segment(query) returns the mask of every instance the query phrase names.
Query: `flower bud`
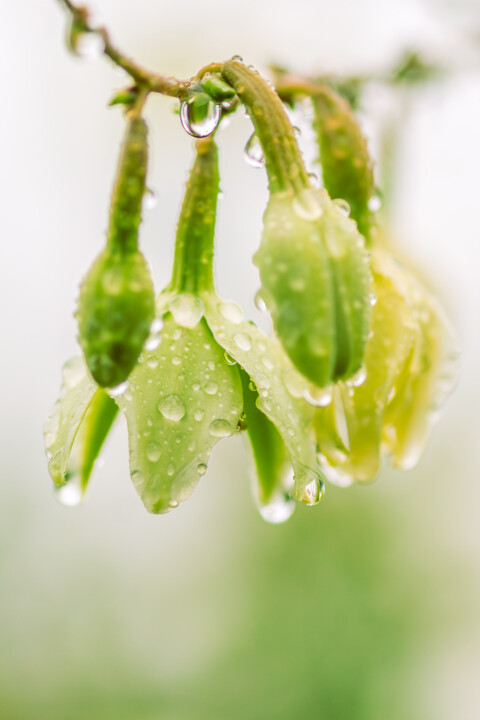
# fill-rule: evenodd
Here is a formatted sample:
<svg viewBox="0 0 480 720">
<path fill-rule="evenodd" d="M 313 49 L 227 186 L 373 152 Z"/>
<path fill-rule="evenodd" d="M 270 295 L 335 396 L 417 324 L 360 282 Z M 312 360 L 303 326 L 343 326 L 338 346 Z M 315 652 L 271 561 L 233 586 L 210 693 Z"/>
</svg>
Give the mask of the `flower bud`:
<svg viewBox="0 0 480 720">
<path fill-rule="evenodd" d="M 356 227 L 330 199 L 326 192 L 308 188 L 296 195 L 292 193 L 276 193 L 271 195 L 264 217 L 264 228 L 260 248 L 253 260 L 260 270 L 263 297 L 271 314 L 276 332 L 286 352 L 299 371 L 315 385 L 322 387 L 331 382 L 353 375 L 361 366 L 369 329 L 371 310 L 369 299 L 371 291 L 371 276 L 369 266 L 369 256 L 362 237 Z"/>
<path fill-rule="evenodd" d="M 136 363 L 149 332 L 150 326 L 154 316 L 154 300 L 150 275 L 146 261 L 139 251 L 127 255 L 113 254 L 104 251 L 96 259 L 81 285 L 77 314 L 79 329 L 79 340 L 82 346 L 89 369 L 97 383 L 103 387 L 114 387 L 125 381 Z"/>
<path fill-rule="evenodd" d="M 138 249 L 138 231 L 145 187 L 147 156 L 147 129 L 143 118 L 136 116 L 129 118 L 113 193 L 109 228 L 106 249 L 97 257 L 81 285 L 77 314 L 79 329 L 79 338 L 89 370 L 100 386 L 113 387 L 125 381 L 133 368 L 140 354 L 154 316 L 154 291 L 147 263 Z"/>
</svg>

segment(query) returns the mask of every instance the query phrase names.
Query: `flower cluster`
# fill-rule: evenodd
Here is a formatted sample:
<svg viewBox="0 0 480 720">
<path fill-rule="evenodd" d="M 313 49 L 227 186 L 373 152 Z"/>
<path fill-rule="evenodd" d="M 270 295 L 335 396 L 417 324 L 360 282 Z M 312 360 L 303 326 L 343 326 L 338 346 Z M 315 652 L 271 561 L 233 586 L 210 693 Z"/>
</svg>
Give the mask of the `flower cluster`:
<svg viewBox="0 0 480 720">
<path fill-rule="evenodd" d="M 374 193 L 371 164 L 362 135 L 349 105 L 329 87 L 309 85 L 324 176 L 321 190 L 312 185 L 284 107 L 271 86 L 235 58 L 200 80 L 182 109 L 182 121 L 199 140 L 178 223 L 172 279 L 154 303 L 150 276 L 137 242 L 147 163 L 146 127 L 138 101 L 127 113 L 127 130 L 114 190 L 107 245 L 82 283 L 78 308 L 79 340 L 85 354 L 65 364 L 61 396 L 46 424 L 45 436 L 50 473 L 64 502 L 76 502 L 85 493 L 93 466 L 119 409 L 128 425 L 131 480 L 147 509 L 155 514 L 168 511 L 187 499 L 207 469 L 212 448 L 221 440 L 244 430 L 250 446 L 255 478 L 255 494 L 262 516 L 275 523 L 287 519 L 295 507 L 294 499 L 313 506 L 323 495 L 325 478 L 344 485 L 376 477 L 383 457 L 390 458 L 396 468 L 409 468 L 417 461 L 438 407 L 451 389 L 455 344 L 437 301 L 409 271 L 399 265 L 376 238 L 370 200 Z M 218 158 L 211 107 L 218 123 L 223 103 L 241 102 L 249 113 L 264 155 L 270 193 L 260 246 L 254 258 L 261 277 L 261 295 L 273 321 L 274 333 L 269 337 L 245 318 L 241 307 L 217 295 L 213 275 L 214 237 L 219 181 Z"/>
</svg>

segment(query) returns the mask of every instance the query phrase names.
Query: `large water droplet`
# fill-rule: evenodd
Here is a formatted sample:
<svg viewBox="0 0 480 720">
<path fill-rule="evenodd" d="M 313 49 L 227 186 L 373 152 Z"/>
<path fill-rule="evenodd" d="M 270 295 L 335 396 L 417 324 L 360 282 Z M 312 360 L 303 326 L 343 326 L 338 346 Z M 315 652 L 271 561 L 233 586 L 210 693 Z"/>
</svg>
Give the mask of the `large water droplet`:
<svg viewBox="0 0 480 720">
<path fill-rule="evenodd" d="M 212 421 L 209 427 L 209 432 L 211 436 L 221 438 L 229 437 L 234 433 L 234 429 L 231 424 L 227 421 L 223 419 L 217 419 Z"/>
<path fill-rule="evenodd" d="M 303 395 L 305 399 L 311 405 L 315 407 L 326 407 L 331 403 L 332 399 L 332 386 L 330 385 L 323 388 L 315 388 L 312 386 L 310 386 L 304 390 Z"/>
<path fill-rule="evenodd" d="M 197 466 L 197 473 L 201 476 L 205 475 L 205 474 L 207 471 L 207 466 L 203 463 L 199 463 Z"/>
<path fill-rule="evenodd" d="M 187 293 L 183 293 L 173 298 L 169 303 L 168 308 L 172 314 L 176 323 L 181 326 L 187 328 L 193 328 L 198 324 L 204 313 L 204 305 L 201 299 L 194 295 Z"/>
<path fill-rule="evenodd" d="M 309 479 L 305 487 L 301 498 L 302 502 L 309 506 L 316 505 L 323 497 L 325 490 L 324 485 L 320 477 L 314 472 L 308 469 L 307 474 L 307 479 Z"/>
<path fill-rule="evenodd" d="M 103 38 L 100 33 L 94 31 L 78 33 L 75 37 L 73 48 L 75 54 L 83 59 L 91 60 L 99 58 L 103 53 L 105 49 L 105 43 Z"/>
<path fill-rule="evenodd" d="M 65 388 L 73 388 L 84 379 L 86 372 L 85 364 L 82 357 L 78 356 L 72 358 L 65 363 L 62 370 L 62 381 Z"/>
<path fill-rule="evenodd" d="M 366 369 L 363 364 L 358 371 L 353 375 L 346 380 L 345 383 L 348 387 L 358 387 L 362 385 L 365 381 L 367 376 Z"/>
<path fill-rule="evenodd" d="M 146 341 L 144 346 L 147 351 L 152 351 L 158 348 L 160 344 L 161 340 L 161 332 L 163 328 L 164 324 L 163 319 L 159 318 L 155 318 L 152 323 L 150 327 L 150 332 L 149 336 Z"/>
<path fill-rule="evenodd" d="M 218 391 L 218 386 L 216 382 L 210 381 L 204 386 L 204 390 L 206 394 L 211 395 L 215 395 Z"/>
<path fill-rule="evenodd" d="M 236 360 L 232 357 L 225 351 L 224 355 L 225 361 L 228 365 L 232 365 L 230 366 L 236 365 Z"/>
<path fill-rule="evenodd" d="M 315 220 L 322 216 L 323 211 L 321 197 L 316 190 L 309 188 L 305 188 L 298 193 L 294 198 L 292 202 L 292 206 L 294 211 L 299 218 L 307 220 Z"/>
<path fill-rule="evenodd" d="M 287 494 L 283 494 L 275 497 L 266 504 L 259 504 L 258 507 L 260 513 L 263 519 L 268 522 L 274 524 L 279 524 L 288 520 L 292 515 L 295 509 L 295 501 Z"/>
<path fill-rule="evenodd" d="M 238 324 L 242 322 L 244 318 L 243 310 L 240 306 L 235 303 L 231 302 L 225 302 L 220 304 L 219 309 L 220 312 L 223 317 L 234 324 Z"/>
<path fill-rule="evenodd" d="M 60 504 L 70 507 L 78 506 L 83 501 L 83 494 L 81 486 L 81 478 L 79 472 L 70 477 L 69 481 L 64 485 L 54 489 L 55 497 Z"/>
<path fill-rule="evenodd" d="M 177 394 L 168 394 L 159 401 L 157 408 L 159 411 L 165 418 L 174 422 L 178 422 L 185 416 L 185 406 Z"/>
<path fill-rule="evenodd" d="M 247 351 L 251 350 L 252 345 L 251 340 L 248 334 L 242 332 L 236 334 L 233 339 L 235 343 L 240 350 Z"/>
<path fill-rule="evenodd" d="M 127 389 L 129 385 L 129 381 L 125 379 L 125 381 L 116 386 L 112 388 L 107 389 L 108 394 L 113 398 L 118 397 L 124 394 Z"/>
<path fill-rule="evenodd" d="M 254 132 L 249 139 L 246 144 L 244 152 L 245 154 L 245 158 L 249 165 L 255 168 L 259 168 L 264 166 L 265 162 L 264 154 L 262 146 L 258 137 L 256 133 Z"/>
<path fill-rule="evenodd" d="M 195 97 L 181 103 L 180 112 L 180 117 L 183 128 L 193 137 L 200 138 L 208 136 L 217 128 L 221 115 L 221 106 L 210 99 L 206 99 L 200 106 L 198 102 L 198 96 Z"/>
<path fill-rule="evenodd" d="M 157 462 L 161 455 L 161 448 L 159 444 L 155 442 L 152 442 L 147 445 L 146 452 L 147 457 L 149 461 L 153 462 Z"/>
</svg>

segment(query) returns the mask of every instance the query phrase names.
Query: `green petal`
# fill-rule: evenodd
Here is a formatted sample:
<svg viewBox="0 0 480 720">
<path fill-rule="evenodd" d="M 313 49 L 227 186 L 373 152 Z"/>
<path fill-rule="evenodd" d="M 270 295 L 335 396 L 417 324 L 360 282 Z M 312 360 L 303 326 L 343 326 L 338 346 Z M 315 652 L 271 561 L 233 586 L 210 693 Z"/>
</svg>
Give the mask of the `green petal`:
<svg viewBox="0 0 480 720">
<path fill-rule="evenodd" d="M 295 372 L 282 350 L 274 340 L 268 338 L 254 325 L 244 320 L 241 308 L 234 303 L 222 301 L 214 293 L 203 293 L 202 298 L 205 305 L 205 315 L 209 326 L 216 340 L 230 356 L 234 358 L 255 383 L 259 395 L 257 403 L 260 410 L 268 417 L 278 430 L 289 452 L 295 475 L 295 497 L 308 504 L 315 504 L 323 494 L 323 484 L 315 457 L 315 445 L 312 432 L 313 409 L 304 401 L 291 395 L 286 388 L 284 377 L 287 373 Z"/>
<path fill-rule="evenodd" d="M 136 489 L 147 509 L 154 513 L 166 512 L 188 498 L 206 469 L 213 447 L 219 440 L 236 432 L 243 406 L 241 385 L 238 370 L 226 363 L 223 350 L 218 346 L 203 317 L 194 327 L 180 326 L 171 313 L 167 311 L 159 345 L 155 350 L 144 352 L 142 361 L 131 373 L 128 390 L 116 400 L 126 416 L 128 426 L 131 476 Z"/>
<path fill-rule="evenodd" d="M 408 357 L 414 342 L 416 327 L 403 285 L 399 280 L 399 272 L 394 263 L 386 256 L 377 254 L 372 257 L 374 288 L 377 300 L 372 313 L 372 334 L 367 343 L 364 362 L 365 370 L 365 379 L 357 388 L 340 383 L 334 389 L 332 403 L 316 412 L 315 425 L 320 453 L 327 468 L 327 477 L 338 484 L 347 485 L 354 481 L 369 481 L 377 475 L 380 469 L 382 432 L 385 410 L 393 387 Z"/>
<path fill-rule="evenodd" d="M 293 488 L 293 472 L 289 459 L 287 448 L 275 426 L 257 406 L 258 395 L 248 374 L 240 367 L 240 375 L 242 380 L 244 403 L 244 413 L 245 417 L 242 421 L 246 428 L 255 467 L 254 488 L 255 497 L 260 513 L 264 519 L 270 522 L 277 523 L 287 520 L 294 511 L 295 505 L 290 496 Z"/>
<path fill-rule="evenodd" d="M 438 301 L 418 280 L 413 274 L 400 267 L 398 269 L 406 286 L 412 314 L 416 327 L 414 345 L 407 361 L 398 377 L 393 389 L 393 396 L 386 410 L 383 437 L 384 450 L 391 456 L 393 466 L 400 469 L 410 469 L 416 465 L 427 441 L 432 427 L 438 418 L 440 408 L 455 386 L 457 374 L 458 349 L 454 335 L 445 314 Z"/>
<path fill-rule="evenodd" d="M 61 486 L 66 483 L 78 485 L 82 495 L 85 493 L 93 466 L 115 417 L 117 412 L 115 402 L 103 391 L 99 389 L 88 372 L 83 357 L 74 357 L 65 364 L 63 370 L 63 379 L 60 397 L 45 424 L 44 434 L 50 474 L 56 485 Z"/>
</svg>

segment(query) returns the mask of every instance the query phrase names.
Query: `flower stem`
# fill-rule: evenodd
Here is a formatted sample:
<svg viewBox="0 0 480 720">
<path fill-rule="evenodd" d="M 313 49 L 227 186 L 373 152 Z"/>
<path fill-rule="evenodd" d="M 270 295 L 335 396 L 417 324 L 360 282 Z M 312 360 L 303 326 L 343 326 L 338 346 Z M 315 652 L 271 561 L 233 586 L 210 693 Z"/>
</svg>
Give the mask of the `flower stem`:
<svg viewBox="0 0 480 720">
<path fill-rule="evenodd" d="M 294 131 L 280 99 L 275 91 L 258 73 L 235 60 L 229 60 L 221 68 L 222 77 L 234 88 L 250 115 L 264 152 L 266 169 L 268 173 L 270 193 L 294 190 L 296 194 L 309 186 L 308 176 L 295 138 Z"/>
<path fill-rule="evenodd" d="M 196 294 L 200 291 L 208 291 L 214 288 L 213 268 L 215 222 L 219 187 L 218 152 L 212 136 L 196 141 L 197 155 L 188 180 L 177 229 L 173 271 L 169 289 L 178 293 L 187 292 Z"/>
</svg>

